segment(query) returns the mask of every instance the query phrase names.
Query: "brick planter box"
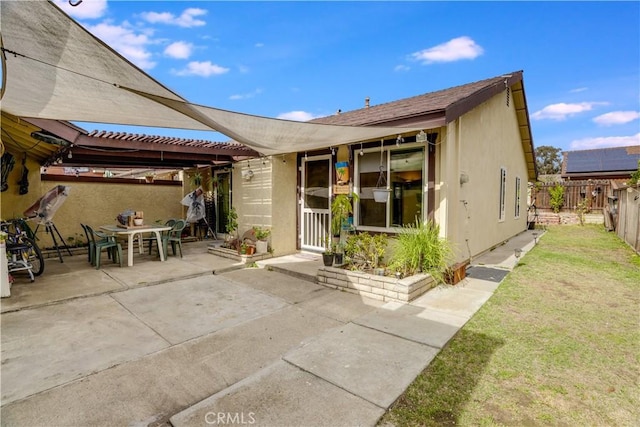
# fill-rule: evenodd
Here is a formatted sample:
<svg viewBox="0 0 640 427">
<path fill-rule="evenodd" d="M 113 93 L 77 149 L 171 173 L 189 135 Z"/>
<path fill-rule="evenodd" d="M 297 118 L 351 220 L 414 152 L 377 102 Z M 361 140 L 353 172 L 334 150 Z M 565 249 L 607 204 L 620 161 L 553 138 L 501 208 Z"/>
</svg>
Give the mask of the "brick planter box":
<svg viewBox="0 0 640 427">
<path fill-rule="evenodd" d="M 331 267 L 320 267 L 317 273 L 317 280 L 319 284 L 332 288 L 384 301 L 410 302 L 437 285 L 429 274 L 420 274 L 400 279 L 385 276 L 381 276 Z"/>
</svg>

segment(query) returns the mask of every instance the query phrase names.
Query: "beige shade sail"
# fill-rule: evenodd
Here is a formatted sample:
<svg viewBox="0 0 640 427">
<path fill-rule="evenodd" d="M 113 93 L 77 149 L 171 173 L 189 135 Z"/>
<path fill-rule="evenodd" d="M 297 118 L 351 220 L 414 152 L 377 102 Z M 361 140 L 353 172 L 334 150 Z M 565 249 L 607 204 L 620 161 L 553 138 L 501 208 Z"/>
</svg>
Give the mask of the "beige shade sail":
<svg viewBox="0 0 640 427">
<path fill-rule="evenodd" d="M 149 76 L 83 28 L 50 1 L 10 1 L 2 1 L 2 12 L 0 18 L 3 70 L 1 109 L 15 116 L 61 120 L 197 130 L 210 130 L 219 132 L 265 155 L 304 151 L 355 142 L 371 140 L 419 130 L 412 128 L 323 125 L 261 117 L 192 104 Z"/>
</svg>

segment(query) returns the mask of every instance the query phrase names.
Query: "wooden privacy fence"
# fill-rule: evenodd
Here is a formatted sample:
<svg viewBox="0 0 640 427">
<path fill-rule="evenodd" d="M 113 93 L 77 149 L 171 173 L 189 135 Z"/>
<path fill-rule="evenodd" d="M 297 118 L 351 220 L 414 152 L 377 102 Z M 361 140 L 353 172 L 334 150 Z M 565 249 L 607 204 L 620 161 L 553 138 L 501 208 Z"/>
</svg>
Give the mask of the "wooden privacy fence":
<svg viewBox="0 0 640 427">
<path fill-rule="evenodd" d="M 537 183 L 532 191 L 531 199 L 538 209 L 551 210 L 549 189 L 558 185 L 564 186 L 564 204 L 562 210 L 567 211 L 575 210 L 579 203 L 585 199 L 588 199 L 588 207 L 592 210 L 603 210 L 608 202 L 607 196 L 611 195 L 611 185 L 609 180 L 587 180 L 583 181 L 570 181 L 547 183 Z"/>
<path fill-rule="evenodd" d="M 630 187 L 614 191 L 614 195 L 617 199 L 617 204 L 612 208 L 613 220 L 618 236 L 630 245 L 638 253 L 640 253 L 640 187 Z"/>
</svg>

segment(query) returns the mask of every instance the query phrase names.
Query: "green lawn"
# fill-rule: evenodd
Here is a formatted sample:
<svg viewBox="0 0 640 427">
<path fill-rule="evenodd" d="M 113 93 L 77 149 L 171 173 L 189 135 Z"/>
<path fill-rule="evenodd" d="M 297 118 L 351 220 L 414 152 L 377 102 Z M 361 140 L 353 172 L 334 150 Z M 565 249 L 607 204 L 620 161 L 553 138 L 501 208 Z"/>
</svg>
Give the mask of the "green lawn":
<svg viewBox="0 0 640 427">
<path fill-rule="evenodd" d="M 503 282 L 493 296 L 449 343 L 381 420 L 380 424 L 440 426 L 445 425 L 491 426 L 495 425 L 640 426 L 640 258 L 614 234 L 607 232 L 600 226 L 556 226 L 550 228 Z"/>
</svg>

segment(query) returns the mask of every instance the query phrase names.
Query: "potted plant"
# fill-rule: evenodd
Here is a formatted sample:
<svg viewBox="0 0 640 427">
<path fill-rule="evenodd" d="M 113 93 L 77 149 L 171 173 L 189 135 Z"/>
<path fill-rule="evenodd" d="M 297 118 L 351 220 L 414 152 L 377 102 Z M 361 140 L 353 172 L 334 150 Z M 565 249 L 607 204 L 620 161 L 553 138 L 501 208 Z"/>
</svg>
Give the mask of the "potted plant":
<svg viewBox="0 0 640 427">
<path fill-rule="evenodd" d="M 334 257 L 334 253 L 331 248 L 329 236 L 327 235 L 325 239 L 325 250 L 322 255 L 323 257 L 323 265 L 329 267 L 333 265 Z"/>
<path fill-rule="evenodd" d="M 334 253 L 334 260 L 335 264 L 339 266 L 343 264 L 344 260 L 344 245 L 340 243 L 338 243 L 335 247 L 333 251 Z"/>
<path fill-rule="evenodd" d="M 201 173 L 202 172 L 197 171 L 192 174 L 190 179 L 193 187 L 196 188 L 200 187 L 203 181 L 203 177 Z"/>
<path fill-rule="evenodd" d="M 352 200 L 358 201 L 358 196 L 353 193 L 350 195 L 340 194 L 335 197 L 331 205 L 331 213 L 332 217 L 331 222 L 331 230 L 334 237 L 340 236 L 343 226 L 348 223 L 349 216 L 353 213 L 353 209 Z"/>
<path fill-rule="evenodd" d="M 263 228 L 258 226 L 254 226 L 253 231 L 256 238 L 256 253 L 259 254 L 266 253 L 268 249 L 268 240 L 271 231 L 267 228 Z"/>
<path fill-rule="evenodd" d="M 227 238 L 230 238 L 232 233 L 237 232 L 238 225 L 237 220 L 237 214 L 234 206 L 229 211 L 227 217 L 227 222 L 226 227 L 225 227 L 228 235 Z"/>
</svg>

